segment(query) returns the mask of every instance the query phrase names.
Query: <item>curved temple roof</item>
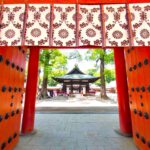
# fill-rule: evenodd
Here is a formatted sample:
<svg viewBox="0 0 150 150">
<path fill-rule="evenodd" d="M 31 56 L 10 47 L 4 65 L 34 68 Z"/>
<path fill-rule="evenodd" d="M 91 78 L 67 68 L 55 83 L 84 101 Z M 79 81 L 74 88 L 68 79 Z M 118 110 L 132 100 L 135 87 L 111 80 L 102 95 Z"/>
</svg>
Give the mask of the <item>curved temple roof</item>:
<svg viewBox="0 0 150 150">
<path fill-rule="evenodd" d="M 150 7 L 150 3 L 133 3 L 131 4 L 103 4 L 105 5 L 97 4 L 32 4 L 13 4 L 15 5 L 9 4 L 0 5 L 1 14 L 0 19 L 0 46 L 33 46 L 62 47 L 85 47 L 89 46 L 102 47 L 113 47 L 144 46 L 150 46 Z"/>
<path fill-rule="evenodd" d="M 63 76 L 58 77 L 54 77 L 52 78 L 58 82 L 62 83 L 66 81 L 64 80 L 75 81 L 84 81 L 91 82 L 91 83 L 96 81 L 96 80 L 100 79 L 100 77 L 96 77 L 89 75 L 84 74 L 76 65 L 75 68 L 65 75 Z"/>
</svg>

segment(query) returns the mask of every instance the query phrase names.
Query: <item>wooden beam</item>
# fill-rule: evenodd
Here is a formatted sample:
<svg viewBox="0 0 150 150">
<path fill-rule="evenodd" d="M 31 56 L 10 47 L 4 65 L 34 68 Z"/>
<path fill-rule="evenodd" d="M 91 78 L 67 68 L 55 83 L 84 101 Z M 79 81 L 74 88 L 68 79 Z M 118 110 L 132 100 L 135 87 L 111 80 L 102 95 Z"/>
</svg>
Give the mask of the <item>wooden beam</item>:
<svg viewBox="0 0 150 150">
<path fill-rule="evenodd" d="M 129 4 L 126 4 L 127 20 L 128 26 L 128 31 L 130 43 L 130 46 L 134 46 L 133 38 L 135 37 L 133 37 L 132 26 L 132 20 L 130 11 L 129 6 Z"/>
<path fill-rule="evenodd" d="M 28 11 L 29 5 L 27 4 L 25 5 L 25 9 L 24 20 L 23 25 L 22 38 L 21 36 L 22 40 L 22 46 L 26 45 L 25 44 L 26 30 L 27 21 L 28 15 Z"/>
<path fill-rule="evenodd" d="M 80 5 L 76 4 L 76 46 L 79 46 L 79 6 Z"/>
<path fill-rule="evenodd" d="M 100 9 L 101 23 L 101 28 L 102 42 L 102 47 L 105 47 L 106 45 L 106 40 L 105 33 L 106 35 L 105 28 L 105 18 L 104 14 L 105 16 L 104 11 L 104 5 L 100 5 Z"/>
<path fill-rule="evenodd" d="M 76 3 L 83 4 L 116 4 L 131 3 L 149 3 L 149 0 L 121 0 L 123 1 L 117 0 L 100 0 L 102 1 L 96 0 L 77 0 L 79 1 L 75 0 L 4 0 L 4 4 L 78 4 Z"/>
<path fill-rule="evenodd" d="M 52 3 L 51 7 L 50 16 L 50 25 L 49 38 L 49 45 L 52 46 L 53 46 L 53 36 L 52 31 L 53 33 L 53 28 L 54 14 L 54 5 Z"/>
</svg>

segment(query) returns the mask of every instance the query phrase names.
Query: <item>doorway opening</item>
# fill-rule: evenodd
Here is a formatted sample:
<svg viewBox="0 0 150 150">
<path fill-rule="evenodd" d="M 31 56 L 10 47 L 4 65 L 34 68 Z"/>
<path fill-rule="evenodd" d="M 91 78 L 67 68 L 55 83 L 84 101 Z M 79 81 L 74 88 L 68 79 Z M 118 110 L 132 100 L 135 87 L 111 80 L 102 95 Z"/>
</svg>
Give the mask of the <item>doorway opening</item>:
<svg viewBox="0 0 150 150">
<path fill-rule="evenodd" d="M 39 68 L 39 75 L 37 95 L 36 108 L 37 111 L 61 111 L 68 112 L 66 111 L 73 112 L 105 112 L 107 113 L 112 112 L 117 113 L 118 111 L 117 94 L 115 77 L 114 54 L 113 49 L 78 49 L 80 50 L 74 49 L 41 49 L 40 53 Z"/>
</svg>

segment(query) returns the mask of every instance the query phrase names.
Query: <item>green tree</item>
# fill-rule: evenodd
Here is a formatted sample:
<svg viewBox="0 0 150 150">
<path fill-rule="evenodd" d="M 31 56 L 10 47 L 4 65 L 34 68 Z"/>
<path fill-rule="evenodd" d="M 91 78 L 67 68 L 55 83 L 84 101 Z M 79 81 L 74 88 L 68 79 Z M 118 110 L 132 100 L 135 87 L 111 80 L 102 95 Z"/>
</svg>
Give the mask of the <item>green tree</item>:
<svg viewBox="0 0 150 150">
<path fill-rule="evenodd" d="M 98 76 L 96 77 L 100 76 L 99 70 L 95 67 L 96 68 L 88 69 L 86 73 L 93 76 Z M 95 82 L 93 83 L 97 85 L 100 86 L 100 79 L 99 79 Z"/>
<path fill-rule="evenodd" d="M 105 75 L 105 79 L 107 83 L 111 83 L 110 82 L 115 80 L 115 70 L 107 69 L 105 69 L 105 73 L 104 73 Z"/>
<path fill-rule="evenodd" d="M 42 87 L 41 90 L 39 97 L 43 97 L 43 98 L 47 97 L 47 88 L 49 77 L 49 76 L 51 77 L 52 72 L 55 70 L 65 70 L 65 67 L 67 63 L 67 57 L 60 52 L 60 51 L 56 49 L 51 49 L 53 50 L 42 50 L 40 54 L 40 65 L 43 71 Z"/>
<path fill-rule="evenodd" d="M 91 68 L 87 70 L 87 74 L 94 76 L 96 76 L 97 72 L 97 68 L 92 68 L 91 70 Z"/>
<path fill-rule="evenodd" d="M 57 82 L 53 79 L 53 77 L 62 76 L 68 72 L 66 71 L 68 70 L 64 69 L 58 68 L 60 69 L 53 69 L 53 71 L 49 74 L 48 79 L 48 85 L 51 86 L 55 86 L 59 83 Z"/>
<path fill-rule="evenodd" d="M 87 53 L 86 59 L 89 60 L 94 60 L 96 63 L 96 67 L 97 69 L 100 68 L 100 75 L 101 79 L 100 77 L 101 85 L 101 97 L 104 99 L 108 99 L 108 97 L 106 93 L 106 87 L 105 72 L 105 65 L 112 62 L 113 60 L 113 52 L 112 50 L 104 49 L 95 49 L 93 50 L 88 50 Z"/>
</svg>

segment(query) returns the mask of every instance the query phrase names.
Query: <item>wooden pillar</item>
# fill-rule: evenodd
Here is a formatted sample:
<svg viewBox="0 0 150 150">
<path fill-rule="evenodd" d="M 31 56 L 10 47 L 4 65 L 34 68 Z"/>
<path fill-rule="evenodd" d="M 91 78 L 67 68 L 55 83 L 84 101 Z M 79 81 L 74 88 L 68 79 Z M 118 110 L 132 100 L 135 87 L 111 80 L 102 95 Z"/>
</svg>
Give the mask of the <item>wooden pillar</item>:
<svg viewBox="0 0 150 150">
<path fill-rule="evenodd" d="M 28 68 L 28 75 L 26 89 L 25 101 L 24 110 L 22 126 L 22 133 L 23 135 L 30 134 L 34 132 L 34 125 L 35 113 L 35 109 L 36 95 L 37 89 L 38 73 L 39 56 L 40 47 L 31 47 L 30 50 L 30 54 Z"/>
<path fill-rule="evenodd" d="M 81 92 L 81 83 L 79 83 L 79 95 Z"/>
<path fill-rule="evenodd" d="M 89 88 L 89 83 L 87 83 L 87 93 L 89 93 L 90 87 Z"/>
<path fill-rule="evenodd" d="M 119 133 L 121 133 L 123 135 L 128 136 L 132 135 L 132 129 L 131 118 L 129 104 L 128 88 L 127 83 L 127 79 L 125 63 L 124 52 L 124 48 L 115 48 L 114 51 L 115 68 L 116 70 L 116 80 L 117 88 L 118 98 L 119 112 L 119 116 L 120 126 Z"/>
<path fill-rule="evenodd" d="M 73 83 L 71 81 L 71 92 L 73 95 Z"/>
</svg>

